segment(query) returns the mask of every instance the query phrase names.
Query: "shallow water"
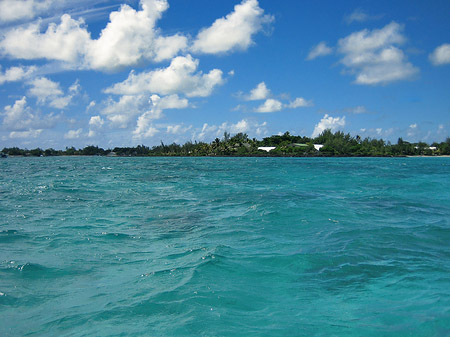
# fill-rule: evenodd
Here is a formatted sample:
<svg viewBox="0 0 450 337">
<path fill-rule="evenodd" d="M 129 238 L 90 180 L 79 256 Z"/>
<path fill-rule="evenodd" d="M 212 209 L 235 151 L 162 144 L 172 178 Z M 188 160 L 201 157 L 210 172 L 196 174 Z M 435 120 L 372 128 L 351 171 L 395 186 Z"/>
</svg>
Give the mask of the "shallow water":
<svg viewBox="0 0 450 337">
<path fill-rule="evenodd" d="M 450 158 L 146 158 L 57 157 L 53 158 L 9 158 L 0 161 L 0 336 L 111 336 L 145 335 L 165 336 L 448 336 L 450 330 Z"/>
</svg>

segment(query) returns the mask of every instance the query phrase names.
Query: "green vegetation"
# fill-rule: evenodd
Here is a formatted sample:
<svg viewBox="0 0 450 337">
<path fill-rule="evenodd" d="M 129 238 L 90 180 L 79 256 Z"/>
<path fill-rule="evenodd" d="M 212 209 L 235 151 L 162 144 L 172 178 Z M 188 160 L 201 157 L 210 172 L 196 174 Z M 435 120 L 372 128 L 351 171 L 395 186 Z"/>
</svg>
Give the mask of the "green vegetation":
<svg viewBox="0 0 450 337">
<path fill-rule="evenodd" d="M 376 139 L 356 137 L 340 132 L 332 133 L 330 129 L 325 131 L 316 138 L 312 138 L 290 135 L 288 131 L 282 135 L 275 135 L 258 140 L 248 138 L 247 134 L 239 133 L 233 136 L 226 132 L 222 139 L 217 138 L 210 143 L 202 142 L 188 142 L 182 145 L 174 143 L 167 145 L 162 142 L 159 146 L 148 147 L 142 144 L 135 147 L 117 147 L 105 150 L 96 146 L 89 145 L 82 149 L 76 149 L 72 147 L 61 150 L 48 149 L 44 150 L 39 148 L 28 150 L 15 147 L 2 149 L 2 155 L 15 156 L 69 156 L 73 155 L 122 156 L 278 156 L 319 157 L 351 156 L 360 157 L 425 155 L 429 156 L 440 155 L 450 155 L 450 137 L 445 142 L 428 144 L 423 142 L 415 143 L 410 143 L 399 138 L 396 144 Z M 260 147 L 276 147 L 269 152 L 258 149 Z M 314 144 L 324 145 L 319 150 L 315 150 Z"/>
</svg>

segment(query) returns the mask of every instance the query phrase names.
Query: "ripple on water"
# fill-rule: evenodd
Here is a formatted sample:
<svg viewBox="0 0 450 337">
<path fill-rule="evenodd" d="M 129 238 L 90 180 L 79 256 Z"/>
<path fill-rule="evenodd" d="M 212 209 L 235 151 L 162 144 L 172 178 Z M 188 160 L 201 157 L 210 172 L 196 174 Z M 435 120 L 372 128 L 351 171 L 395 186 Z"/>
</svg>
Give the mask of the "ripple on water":
<svg viewBox="0 0 450 337">
<path fill-rule="evenodd" d="M 0 335 L 61 335 L 74 336 L 95 335 L 228 336 L 237 335 L 270 336 L 303 335 L 371 336 L 386 335 L 448 335 L 450 268 L 449 233 L 450 167 L 432 159 L 414 161 L 403 159 L 189 158 L 92 158 L 19 158 L 0 162 L 2 182 L 0 220 Z"/>
</svg>

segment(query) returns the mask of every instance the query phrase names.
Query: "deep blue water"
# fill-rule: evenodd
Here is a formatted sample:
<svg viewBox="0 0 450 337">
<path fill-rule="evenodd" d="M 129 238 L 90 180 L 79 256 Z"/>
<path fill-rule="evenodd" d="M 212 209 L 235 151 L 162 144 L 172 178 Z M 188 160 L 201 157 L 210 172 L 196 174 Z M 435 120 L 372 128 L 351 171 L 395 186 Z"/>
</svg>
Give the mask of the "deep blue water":
<svg viewBox="0 0 450 337">
<path fill-rule="evenodd" d="M 58 157 L 54 158 L 8 158 L 0 161 L 0 336 L 359 336 L 450 336 L 450 158 L 147 158 Z"/>
</svg>

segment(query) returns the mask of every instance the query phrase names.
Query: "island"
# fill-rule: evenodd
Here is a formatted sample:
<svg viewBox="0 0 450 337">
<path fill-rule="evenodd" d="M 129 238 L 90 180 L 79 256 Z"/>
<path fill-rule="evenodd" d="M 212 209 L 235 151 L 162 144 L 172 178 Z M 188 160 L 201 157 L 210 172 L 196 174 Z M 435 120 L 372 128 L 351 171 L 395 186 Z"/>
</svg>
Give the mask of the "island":
<svg viewBox="0 0 450 337">
<path fill-rule="evenodd" d="M 328 129 L 315 138 L 292 135 L 287 131 L 283 134 L 266 137 L 261 140 L 250 138 L 244 133 L 238 133 L 232 136 L 226 131 L 221 139 L 217 138 L 210 143 L 206 142 L 188 141 L 182 145 L 174 143 L 170 144 L 165 144 L 161 141 L 160 145 L 152 146 L 139 145 L 134 147 L 116 147 L 106 150 L 98 146 L 90 145 L 78 150 L 74 147 L 67 147 L 63 150 L 37 148 L 28 150 L 16 147 L 4 148 L 1 152 L 1 157 L 16 156 L 34 156 L 38 157 L 59 156 L 245 156 L 276 157 L 394 157 L 417 156 L 450 156 L 450 140 L 448 136 L 445 141 L 439 143 L 435 142 L 428 144 L 424 142 L 412 143 L 399 138 L 396 143 L 387 142 L 382 139 L 362 138 L 358 136 L 352 136 L 341 131 L 333 132 Z"/>
</svg>

